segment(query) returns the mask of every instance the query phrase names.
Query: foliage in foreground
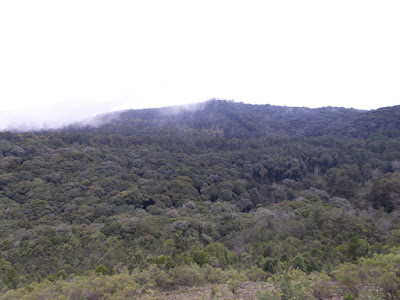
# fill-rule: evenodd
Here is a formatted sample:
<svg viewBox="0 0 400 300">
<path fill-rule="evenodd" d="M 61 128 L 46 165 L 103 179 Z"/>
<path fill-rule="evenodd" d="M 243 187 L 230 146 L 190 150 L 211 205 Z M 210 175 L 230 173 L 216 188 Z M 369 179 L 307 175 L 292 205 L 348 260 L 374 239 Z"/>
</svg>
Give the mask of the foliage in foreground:
<svg viewBox="0 0 400 300">
<path fill-rule="evenodd" d="M 130 276 L 127 269 L 120 274 L 110 275 L 104 275 L 100 272 L 90 272 L 84 276 L 78 276 L 51 278 L 39 283 L 32 283 L 24 287 L 6 292 L 0 299 L 134 299 L 142 297 L 156 297 L 159 292 L 167 290 L 173 290 L 180 286 L 192 287 L 197 286 L 202 286 L 207 283 L 218 284 L 226 283 L 234 294 L 240 289 L 243 282 L 250 280 L 265 280 L 267 275 L 259 269 L 242 270 L 214 268 L 207 264 L 203 268 L 193 263 L 188 265 L 177 267 L 167 270 L 154 264 L 143 270 L 135 269 Z M 308 274 L 297 268 L 290 267 L 269 276 L 268 281 L 271 285 L 260 294 L 258 298 L 268 300 L 313 299 L 331 299 L 335 294 L 347 299 L 363 299 L 388 300 L 400 299 L 400 248 L 392 248 L 388 254 L 377 254 L 370 258 L 362 258 L 356 263 L 344 263 L 330 273 L 313 272 Z"/>
<path fill-rule="evenodd" d="M 223 270 L 219 268 L 213 268 L 209 266 L 201 268 L 196 264 L 193 264 L 166 270 L 154 265 L 144 270 L 135 270 L 130 276 L 127 270 L 123 273 L 110 276 L 92 272 L 85 276 L 76 276 L 69 278 L 61 278 L 53 282 L 47 279 L 43 282 L 39 283 L 33 283 L 15 290 L 11 290 L 4 294 L 0 299 L 110 299 L 135 299 L 144 295 L 150 296 L 160 291 L 171 290 L 179 286 L 184 286 L 188 287 L 199 286 L 209 283 L 217 284 L 226 283 L 234 290 L 238 288 L 239 284 L 248 280 L 248 271 L 228 270 Z"/>
<path fill-rule="evenodd" d="M 342 264 L 336 269 L 331 272 L 330 277 L 326 274 L 317 272 L 308 275 L 299 269 L 290 268 L 274 275 L 269 278 L 269 282 L 274 286 L 260 296 L 260 299 L 271 300 L 302 299 L 331 299 L 335 294 L 340 295 L 345 299 L 363 299 L 386 300 L 400 299 L 400 248 L 394 248 L 387 254 L 376 254 L 371 258 L 360 258 L 357 263 L 348 263 Z"/>
</svg>

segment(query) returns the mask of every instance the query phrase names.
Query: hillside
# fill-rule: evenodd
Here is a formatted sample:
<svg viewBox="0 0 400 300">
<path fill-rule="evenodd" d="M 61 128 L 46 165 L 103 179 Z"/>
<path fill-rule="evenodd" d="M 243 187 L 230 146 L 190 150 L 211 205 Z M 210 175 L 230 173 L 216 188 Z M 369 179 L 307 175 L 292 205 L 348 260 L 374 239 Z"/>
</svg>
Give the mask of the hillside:
<svg viewBox="0 0 400 300">
<path fill-rule="evenodd" d="M 217 100 L 211 100 L 204 103 L 195 104 L 178 107 L 170 107 L 155 109 L 130 110 L 99 116 L 92 124 L 99 125 L 98 132 L 105 134 L 121 134 L 127 136 L 135 136 L 139 134 L 152 133 L 157 128 L 183 128 L 202 132 L 221 133 L 225 139 L 237 138 L 244 139 L 265 137 L 272 135 L 318 136 L 327 135 L 343 135 L 355 137 L 365 137 L 377 134 L 393 137 L 400 137 L 400 106 L 385 108 L 372 111 L 363 111 L 352 109 L 329 107 L 315 109 L 294 107 L 283 107 L 267 105 L 256 105 Z M 82 131 L 86 126 L 79 125 L 68 128 Z M 93 132 L 93 128 L 87 127 L 85 132 Z"/>
<path fill-rule="evenodd" d="M 292 282 L 294 290 L 318 299 L 331 298 L 335 295 L 364 296 L 375 291 L 375 299 L 392 299 L 399 288 L 400 198 L 400 106 L 370 111 L 329 107 L 316 109 L 256 105 L 213 100 L 205 103 L 182 107 L 124 111 L 100 116 L 86 124 L 75 124 L 59 130 L 32 132 L 0 132 L 0 290 L 6 299 L 34 298 L 53 299 L 61 289 L 80 291 L 68 297 L 75 299 L 99 299 L 110 295 L 127 298 L 172 290 L 178 287 L 227 284 L 235 293 L 243 282 L 268 280 L 278 288 L 261 295 L 279 291 L 282 280 Z M 108 277 L 110 286 L 102 288 L 95 285 Z M 373 275 L 365 270 L 375 267 Z M 92 296 L 96 288 L 100 294 Z"/>
</svg>

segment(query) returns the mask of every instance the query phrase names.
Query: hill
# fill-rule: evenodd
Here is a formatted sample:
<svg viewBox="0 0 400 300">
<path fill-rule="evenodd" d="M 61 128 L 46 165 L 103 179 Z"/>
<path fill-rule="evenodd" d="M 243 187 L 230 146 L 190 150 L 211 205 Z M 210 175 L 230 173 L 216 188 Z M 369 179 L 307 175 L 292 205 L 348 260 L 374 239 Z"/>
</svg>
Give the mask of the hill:
<svg viewBox="0 0 400 300">
<path fill-rule="evenodd" d="M 21 298 L 23 293 L 28 298 L 42 292 L 72 285 L 82 291 L 71 298 L 87 298 L 83 285 L 95 287 L 101 276 L 110 276 L 110 283 L 124 282 L 123 288 L 132 289 L 132 299 L 140 292 L 149 293 L 152 288 L 162 291 L 184 286 L 227 283 L 234 291 L 243 282 L 270 279 L 278 288 L 280 280 L 290 272 L 303 280 L 302 285 L 317 289 L 316 274 L 335 286 L 332 292 L 356 296 L 377 290 L 383 294 L 393 293 L 388 284 L 366 282 L 370 275 L 364 274 L 349 286 L 343 278 L 349 271 L 346 266 L 351 265 L 355 274 L 364 267 L 368 258 L 372 263 L 392 257 L 397 259 L 400 234 L 399 206 L 400 202 L 400 106 L 370 111 L 329 107 L 316 109 L 279 107 L 214 100 L 192 106 L 125 111 L 99 116 L 89 124 L 75 124 L 59 130 L 35 132 L 0 132 L 0 289 L 9 297 Z M 375 277 L 390 281 L 391 288 L 399 288 L 399 276 L 387 265 L 380 263 L 383 267 L 375 272 Z M 110 291 L 102 290 L 103 295 L 122 292 L 111 286 Z M 8 289 L 18 288 L 14 293 Z"/>
<path fill-rule="evenodd" d="M 99 116 L 92 123 L 101 127 L 99 131 L 104 134 L 120 134 L 128 136 L 143 134 L 148 130 L 150 134 L 155 128 L 178 128 L 182 127 L 193 130 L 220 133 L 227 139 L 236 138 L 244 139 L 265 137 L 271 134 L 305 136 L 342 135 L 357 137 L 366 137 L 375 134 L 380 134 L 391 137 L 400 137 L 400 106 L 389 107 L 372 111 L 364 111 L 352 109 L 329 107 L 315 109 L 294 107 L 285 107 L 266 105 L 255 105 L 219 100 L 211 100 L 204 103 L 183 106 L 154 109 L 130 110 Z M 90 127 L 85 127 L 79 124 L 68 129 L 92 131 Z"/>
</svg>

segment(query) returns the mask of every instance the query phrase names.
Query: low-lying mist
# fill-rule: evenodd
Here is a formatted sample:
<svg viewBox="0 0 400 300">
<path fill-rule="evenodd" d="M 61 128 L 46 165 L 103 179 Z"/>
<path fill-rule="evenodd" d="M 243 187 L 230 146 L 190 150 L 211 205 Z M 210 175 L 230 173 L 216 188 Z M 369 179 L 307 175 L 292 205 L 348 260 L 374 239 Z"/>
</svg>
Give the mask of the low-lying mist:
<svg viewBox="0 0 400 300">
<path fill-rule="evenodd" d="M 73 124 L 87 125 L 97 127 L 116 119 L 119 115 L 118 111 L 130 109 L 159 108 L 164 105 L 161 100 L 159 103 L 151 102 L 137 101 L 124 99 L 120 100 L 107 101 L 103 100 L 66 101 L 57 103 L 36 105 L 33 103 L 26 107 L 13 107 L 9 105 L 0 105 L 0 131 L 31 131 L 47 129 L 56 129 Z M 206 102 L 184 102 L 178 101 L 167 106 L 161 108 L 160 111 L 163 116 L 172 115 L 176 115 L 182 112 L 200 110 L 204 108 Z M 106 116 L 103 114 L 114 113 Z"/>
<path fill-rule="evenodd" d="M 44 106 L 37 106 L 31 105 L 27 107 L 2 108 L 0 105 L 0 131 L 31 131 L 51 129 L 56 129 L 73 124 L 88 126 L 98 127 L 119 117 L 119 111 L 130 109 L 143 109 L 145 105 L 141 103 L 121 101 L 106 102 L 92 101 L 70 101 Z M 190 103 L 164 107 L 160 109 L 161 116 L 176 115 L 185 111 L 193 111 L 203 109 L 206 103 L 202 102 L 199 103 Z M 155 105 L 148 105 L 155 107 Z"/>
<path fill-rule="evenodd" d="M 84 102 L 72 101 L 71 101 L 48 105 L 45 107 L 32 105 L 28 107 L 0 108 L 0 131 L 31 131 L 47 129 L 55 129 L 75 123 L 79 123 L 96 127 L 102 125 L 102 122 L 107 122 L 110 118 L 102 118 L 96 117 L 102 114 L 113 112 L 120 110 L 121 102 L 102 102 L 86 101 Z M 117 117 L 118 114 L 113 114 L 113 118 Z"/>
</svg>

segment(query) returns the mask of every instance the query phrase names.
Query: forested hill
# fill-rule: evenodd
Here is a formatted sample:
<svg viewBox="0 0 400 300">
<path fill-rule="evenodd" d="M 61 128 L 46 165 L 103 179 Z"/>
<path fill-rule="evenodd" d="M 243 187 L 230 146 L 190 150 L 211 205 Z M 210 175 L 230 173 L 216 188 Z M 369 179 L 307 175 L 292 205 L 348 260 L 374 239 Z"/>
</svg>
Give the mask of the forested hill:
<svg viewBox="0 0 400 300">
<path fill-rule="evenodd" d="M 228 284 L 233 294 L 246 281 L 270 281 L 276 288 L 264 290 L 261 299 L 329 299 L 338 294 L 346 299 L 399 299 L 400 275 L 400 106 L 368 111 L 339 108 L 292 108 L 212 100 L 201 104 L 157 109 L 131 110 L 99 116 L 88 124 L 76 124 L 61 129 L 36 132 L 0 132 L 0 299 L 97 299 L 137 299 L 182 286 L 213 285 L 213 293 L 218 294 L 219 285 Z"/>
<path fill-rule="evenodd" d="M 286 135 L 309 136 L 334 135 L 345 135 L 355 137 L 366 137 L 376 134 L 392 137 L 400 137 L 400 106 L 391 107 L 370 111 L 330 107 L 314 109 L 297 107 L 285 107 L 266 105 L 256 105 L 217 100 L 211 100 L 204 103 L 182 106 L 153 109 L 131 110 L 99 116 L 94 124 L 107 123 L 96 130 L 102 134 L 120 134 L 134 136 L 140 134 L 150 133 L 161 128 L 175 129 L 184 128 L 199 132 L 218 135 L 227 139 L 234 138 L 258 138 L 270 135 Z"/>
</svg>

